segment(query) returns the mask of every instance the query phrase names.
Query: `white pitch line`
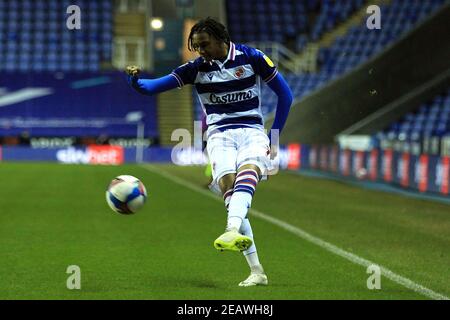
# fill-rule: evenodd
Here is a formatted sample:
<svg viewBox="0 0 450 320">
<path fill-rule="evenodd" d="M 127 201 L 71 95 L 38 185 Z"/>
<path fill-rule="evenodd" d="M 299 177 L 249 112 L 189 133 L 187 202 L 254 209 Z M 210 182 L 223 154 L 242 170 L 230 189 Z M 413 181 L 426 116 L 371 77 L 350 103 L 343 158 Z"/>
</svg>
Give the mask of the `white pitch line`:
<svg viewBox="0 0 450 320">
<path fill-rule="evenodd" d="M 434 291 L 414 282 L 409 279 L 395 273 L 385 267 L 346 251 L 332 244 L 312 235 L 301 229 L 279 219 L 273 217 L 254 209 L 250 209 L 249 213 L 254 216 L 278 226 L 285 230 L 290 232 L 305 240 L 310 242 L 332 253 L 342 257 L 356 264 L 366 267 L 373 265 L 380 266 L 381 274 L 387 278 L 405 287 L 425 296 L 435 300 L 450 300 L 450 298 Z M 143 168 L 168 179 L 187 188 L 200 193 L 219 202 L 223 202 L 222 198 L 214 194 L 210 191 L 201 188 L 191 183 L 177 177 L 165 171 L 160 168 L 156 168 L 150 165 L 142 165 Z"/>
</svg>

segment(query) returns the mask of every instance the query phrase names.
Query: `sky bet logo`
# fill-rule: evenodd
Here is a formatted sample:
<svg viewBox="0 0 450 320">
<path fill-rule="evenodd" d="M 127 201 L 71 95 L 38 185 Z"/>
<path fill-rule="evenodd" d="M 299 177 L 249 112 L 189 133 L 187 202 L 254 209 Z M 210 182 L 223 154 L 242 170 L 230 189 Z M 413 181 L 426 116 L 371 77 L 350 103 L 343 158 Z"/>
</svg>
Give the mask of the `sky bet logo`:
<svg viewBox="0 0 450 320">
<path fill-rule="evenodd" d="M 56 156 L 57 160 L 62 163 L 79 164 L 91 164 L 114 165 L 121 165 L 124 161 L 124 149 L 119 146 L 103 146 L 93 145 L 83 149 L 78 149 L 70 147 L 66 149 L 62 149 L 57 151 Z"/>
</svg>

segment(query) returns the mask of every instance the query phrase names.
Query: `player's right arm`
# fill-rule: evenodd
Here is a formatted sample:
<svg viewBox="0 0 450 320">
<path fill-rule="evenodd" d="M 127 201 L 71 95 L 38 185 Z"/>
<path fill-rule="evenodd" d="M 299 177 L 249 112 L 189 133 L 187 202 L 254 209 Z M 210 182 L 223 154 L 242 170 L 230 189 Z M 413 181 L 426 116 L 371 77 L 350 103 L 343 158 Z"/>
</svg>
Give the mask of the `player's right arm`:
<svg viewBox="0 0 450 320">
<path fill-rule="evenodd" d="M 134 89 L 142 94 L 149 95 L 153 95 L 179 87 L 179 84 L 176 78 L 173 74 L 166 75 L 166 76 L 154 79 L 139 79 L 140 69 L 136 66 L 127 66 L 126 71 L 128 78 L 128 82 Z"/>
<path fill-rule="evenodd" d="M 171 73 L 163 77 L 154 79 L 139 79 L 140 69 L 136 66 L 129 66 L 125 69 L 128 76 L 128 81 L 133 88 L 142 94 L 153 95 L 176 88 L 180 88 L 187 84 L 193 84 L 198 72 L 197 66 L 195 62 L 191 61 L 180 66 Z"/>
</svg>

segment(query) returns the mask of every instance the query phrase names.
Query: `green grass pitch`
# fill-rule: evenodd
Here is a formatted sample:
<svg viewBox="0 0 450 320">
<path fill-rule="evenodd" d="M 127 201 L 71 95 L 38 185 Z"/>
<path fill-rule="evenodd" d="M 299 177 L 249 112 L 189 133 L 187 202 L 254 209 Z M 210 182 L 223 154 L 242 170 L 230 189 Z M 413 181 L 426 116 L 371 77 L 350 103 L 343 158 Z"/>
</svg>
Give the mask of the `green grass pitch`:
<svg viewBox="0 0 450 320">
<path fill-rule="evenodd" d="M 366 269 L 257 217 L 251 218 L 260 257 L 269 278 L 269 287 L 240 288 L 236 285 L 247 277 L 249 270 L 241 253 L 219 252 L 213 248 L 213 240 L 223 232 L 227 218 L 221 202 L 164 177 L 156 172 L 164 172 L 202 188 L 207 184 L 202 167 L 177 167 L 169 165 L 153 165 L 152 171 L 137 165 L 113 166 L 92 166 L 25 163 L 0 163 L 0 299 L 283 299 L 429 299 L 423 295 L 381 276 L 381 290 L 368 290 Z M 344 250 L 384 266 L 398 274 L 445 296 L 450 296 L 450 207 L 446 205 L 361 189 L 337 182 L 303 177 L 292 173 L 282 172 L 258 186 L 253 203 L 253 208 L 297 227 Z M 105 200 L 105 189 L 111 179 L 120 174 L 129 174 L 139 177 L 147 187 L 149 198 L 144 208 L 135 215 L 123 216 L 110 211 Z M 69 275 L 65 272 L 71 264 L 81 268 L 81 290 L 70 290 L 65 286 Z"/>
</svg>

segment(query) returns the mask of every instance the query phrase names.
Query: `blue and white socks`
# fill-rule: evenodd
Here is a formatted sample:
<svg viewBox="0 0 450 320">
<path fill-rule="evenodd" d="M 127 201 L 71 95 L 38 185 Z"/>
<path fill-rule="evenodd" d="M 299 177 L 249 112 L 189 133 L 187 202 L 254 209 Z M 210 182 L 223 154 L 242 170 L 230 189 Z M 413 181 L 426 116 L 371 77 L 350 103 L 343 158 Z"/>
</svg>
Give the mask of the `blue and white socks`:
<svg viewBox="0 0 450 320">
<path fill-rule="evenodd" d="M 243 251 L 243 255 L 244 255 L 250 268 L 253 273 L 264 273 L 264 272 L 260 263 L 257 252 L 255 242 L 254 240 L 252 244 L 247 250 Z M 244 220 L 239 231 L 240 234 L 250 237 L 253 241 L 253 234 L 249 219 L 244 219 Z"/>
<path fill-rule="evenodd" d="M 259 179 L 258 174 L 254 169 L 245 169 L 238 173 L 235 182 L 234 188 L 229 190 L 224 193 L 223 197 L 225 205 L 228 211 L 227 230 L 236 229 L 240 234 L 250 237 L 253 241 L 253 234 L 249 219 L 246 218 L 248 210 L 251 206 L 252 199 Z M 252 273 L 265 273 L 260 263 L 254 240 L 253 243 L 248 249 L 243 252 Z"/>
<path fill-rule="evenodd" d="M 233 191 L 229 201 L 228 210 L 227 230 L 230 229 L 235 229 L 239 230 L 246 216 L 247 216 L 248 210 L 251 206 L 252 199 L 259 179 L 258 174 L 255 170 L 251 169 L 244 169 L 238 173 L 236 177 Z"/>
</svg>

